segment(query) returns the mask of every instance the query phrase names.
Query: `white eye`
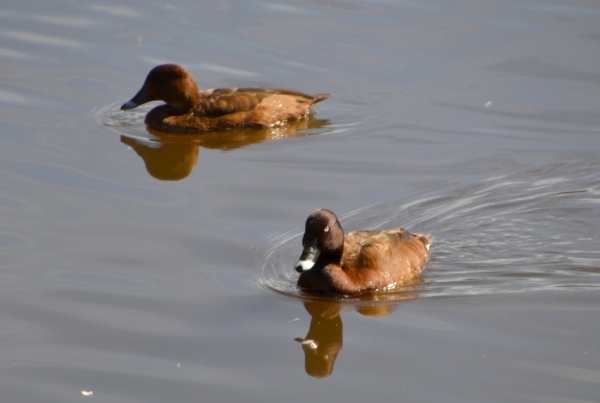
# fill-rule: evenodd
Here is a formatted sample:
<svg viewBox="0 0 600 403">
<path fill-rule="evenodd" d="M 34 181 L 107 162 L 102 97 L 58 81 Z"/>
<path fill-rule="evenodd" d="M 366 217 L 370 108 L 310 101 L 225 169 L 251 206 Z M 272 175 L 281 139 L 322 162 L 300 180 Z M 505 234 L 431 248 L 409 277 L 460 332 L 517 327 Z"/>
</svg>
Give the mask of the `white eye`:
<svg viewBox="0 0 600 403">
<path fill-rule="evenodd" d="M 329 227 L 327 227 L 329 226 L 325 227 L 324 232 L 327 232 L 325 233 L 329 232 Z"/>
</svg>

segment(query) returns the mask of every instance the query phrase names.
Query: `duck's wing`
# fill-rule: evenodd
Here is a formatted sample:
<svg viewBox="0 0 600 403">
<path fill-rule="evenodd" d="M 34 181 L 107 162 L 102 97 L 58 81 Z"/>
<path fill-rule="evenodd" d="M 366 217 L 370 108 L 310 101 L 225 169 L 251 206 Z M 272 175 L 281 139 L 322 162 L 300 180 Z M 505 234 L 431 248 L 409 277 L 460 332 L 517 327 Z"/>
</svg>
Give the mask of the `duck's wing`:
<svg viewBox="0 0 600 403">
<path fill-rule="evenodd" d="M 382 231 L 367 239 L 362 242 L 361 245 L 360 259 L 365 267 L 376 267 L 379 262 L 385 262 L 389 261 L 397 250 L 406 242 L 411 239 L 411 234 L 407 231 L 401 228 L 397 228 L 395 229 Z"/>
<path fill-rule="evenodd" d="M 319 94 L 312 96 L 298 92 L 286 90 L 272 89 L 244 88 L 230 88 L 228 89 L 211 89 L 199 91 L 200 101 L 197 112 L 210 117 L 217 117 L 238 112 L 250 111 L 262 107 L 295 107 L 300 104 L 308 106 L 327 98 L 330 94 Z"/>
<path fill-rule="evenodd" d="M 356 263 L 360 260 L 360 256 L 363 248 L 363 243 L 368 241 L 376 236 L 380 232 L 362 230 L 364 231 L 357 231 L 346 234 L 344 238 L 344 246 L 342 260 L 341 264 L 344 269 L 351 266 L 353 267 L 357 265 Z"/>
</svg>

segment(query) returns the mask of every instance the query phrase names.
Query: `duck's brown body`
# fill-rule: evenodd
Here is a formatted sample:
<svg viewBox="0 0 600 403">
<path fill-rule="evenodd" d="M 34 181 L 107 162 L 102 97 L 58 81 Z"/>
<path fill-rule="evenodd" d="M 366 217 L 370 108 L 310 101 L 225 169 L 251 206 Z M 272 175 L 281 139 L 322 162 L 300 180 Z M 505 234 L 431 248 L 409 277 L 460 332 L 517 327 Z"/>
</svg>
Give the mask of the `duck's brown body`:
<svg viewBox="0 0 600 403">
<path fill-rule="evenodd" d="M 307 292 L 316 291 L 331 294 L 352 295 L 377 291 L 417 279 L 429 256 L 428 250 L 433 238 L 428 234 L 410 234 L 405 230 L 400 228 L 378 232 L 372 231 L 362 231 L 352 232 L 344 236 L 343 231 L 335 215 L 328 210 L 318 210 L 308 217 L 303 243 L 305 249 L 296 268 L 302 270 L 297 285 Z M 305 262 L 311 261 L 311 250 L 319 249 L 313 265 Z"/>
<path fill-rule="evenodd" d="M 318 94 L 313 96 L 293 91 L 273 89 L 241 88 L 219 89 L 208 89 L 199 91 L 193 78 L 183 67 L 171 64 L 157 66 L 151 70 L 139 92 L 129 101 L 121 106 L 122 110 L 130 109 L 152 100 L 162 100 L 167 103 L 154 108 L 146 115 L 145 122 L 152 129 L 173 133 L 194 133 L 244 127 L 275 127 L 291 120 L 302 119 L 308 115 L 313 104 L 328 98 L 330 94 Z"/>
</svg>

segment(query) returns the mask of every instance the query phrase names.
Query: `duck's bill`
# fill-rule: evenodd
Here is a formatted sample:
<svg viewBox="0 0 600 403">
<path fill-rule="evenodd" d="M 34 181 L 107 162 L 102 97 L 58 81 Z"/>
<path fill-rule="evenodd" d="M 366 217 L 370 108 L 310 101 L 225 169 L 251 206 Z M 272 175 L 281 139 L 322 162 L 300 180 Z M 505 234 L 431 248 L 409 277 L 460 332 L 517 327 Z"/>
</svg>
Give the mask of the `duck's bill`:
<svg viewBox="0 0 600 403">
<path fill-rule="evenodd" d="M 319 248 L 317 247 L 315 242 L 309 246 L 304 249 L 297 264 L 296 263 L 295 270 L 300 273 L 304 271 L 309 270 L 313 267 L 319 256 L 320 252 Z"/>
<path fill-rule="evenodd" d="M 122 105 L 121 108 L 122 111 L 132 109 L 138 106 L 143 104 L 155 100 L 143 87 L 132 99 Z"/>
</svg>

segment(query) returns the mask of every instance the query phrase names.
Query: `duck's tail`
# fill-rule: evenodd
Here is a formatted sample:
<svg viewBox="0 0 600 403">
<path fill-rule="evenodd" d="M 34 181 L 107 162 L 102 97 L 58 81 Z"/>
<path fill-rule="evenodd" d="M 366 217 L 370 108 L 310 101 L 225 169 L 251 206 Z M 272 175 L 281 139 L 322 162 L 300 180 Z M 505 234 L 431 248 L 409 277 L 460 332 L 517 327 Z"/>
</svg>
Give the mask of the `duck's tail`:
<svg viewBox="0 0 600 403">
<path fill-rule="evenodd" d="M 331 96 L 331 94 L 327 93 L 322 93 L 318 94 L 312 95 L 312 103 L 310 104 L 315 104 L 324 100 L 325 100 Z"/>
<path fill-rule="evenodd" d="M 434 238 L 431 234 L 417 233 L 418 234 L 414 234 L 423 244 L 428 251 L 429 251 L 430 245 L 434 242 Z"/>
</svg>

